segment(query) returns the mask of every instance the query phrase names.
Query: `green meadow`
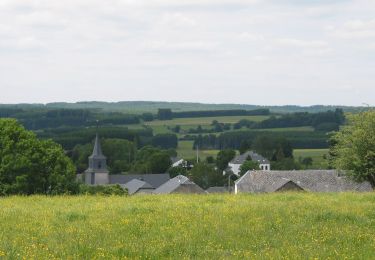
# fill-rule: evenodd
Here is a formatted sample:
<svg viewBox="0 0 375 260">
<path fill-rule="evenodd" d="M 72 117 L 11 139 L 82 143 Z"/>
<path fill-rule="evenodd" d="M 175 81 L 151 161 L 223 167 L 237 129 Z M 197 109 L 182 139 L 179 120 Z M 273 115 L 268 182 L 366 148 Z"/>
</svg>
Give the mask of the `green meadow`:
<svg viewBox="0 0 375 260">
<path fill-rule="evenodd" d="M 324 156 L 328 156 L 329 149 L 296 149 L 293 151 L 295 159 L 297 159 L 297 161 L 300 157 L 304 158 L 306 157 L 310 157 L 313 159 L 313 163 L 311 167 L 308 168 L 317 169 L 325 169 L 328 167 L 328 163 L 327 159 L 324 158 Z"/>
<path fill-rule="evenodd" d="M 375 255 L 375 193 L 360 194 L 348 193 L 326 194 L 298 193 L 279 193 L 259 195 L 183 195 L 116 197 L 86 196 L 68 197 L 47 197 L 41 196 L 0 198 L 0 259 L 137 259 L 327 259 L 373 259 Z"/>
<path fill-rule="evenodd" d="M 196 158 L 196 150 L 193 150 L 193 141 L 179 141 L 178 144 L 177 150 L 176 150 L 178 155 L 180 158 L 189 159 Z M 205 160 L 208 156 L 213 156 L 215 159 L 217 155 L 219 151 L 220 150 L 199 150 L 199 157 L 201 160 Z"/>
</svg>

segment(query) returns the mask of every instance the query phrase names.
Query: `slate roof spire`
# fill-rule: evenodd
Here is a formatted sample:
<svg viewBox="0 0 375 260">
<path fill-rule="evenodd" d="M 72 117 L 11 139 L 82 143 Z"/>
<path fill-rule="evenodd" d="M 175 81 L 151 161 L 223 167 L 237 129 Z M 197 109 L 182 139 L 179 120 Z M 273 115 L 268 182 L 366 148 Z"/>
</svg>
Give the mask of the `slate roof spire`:
<svg viewBox="0 0 375 260">
<path fill-rule="evenodd" d="M 97 132 L 96 135 L 95 142 L 93 150 L 91 157 L 100 157 L 104 156 L 102 152 L 99 136 L 99 135 Z"/>
</svg>

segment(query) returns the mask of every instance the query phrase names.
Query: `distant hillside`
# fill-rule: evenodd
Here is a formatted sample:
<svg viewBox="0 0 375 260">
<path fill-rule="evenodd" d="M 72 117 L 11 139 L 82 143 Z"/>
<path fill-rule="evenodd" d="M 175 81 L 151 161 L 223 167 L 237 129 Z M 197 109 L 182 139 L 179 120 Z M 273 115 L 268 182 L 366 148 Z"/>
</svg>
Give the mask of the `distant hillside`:
<svg viewBox="0 0 375 260">
<path fill-rule="evenodd" d="M 159 108 L 169 108 L 176 112 L 181 111 L 195 111 L 218 110 L 240 109 L 249 110 L 268 108 L 273 113 L 312 112 L 310 113 L 321 112 L 341 108 L 347 112 L 353 112 L 365 109 L 368 107 L 336 106 L 325 106 L 321 105 L 309 106 L 297 106 L 293 105 L 279 106 L 264 106 L 240 104 L 208 104 L 198 103 L 176 102 L 163 102 L 141 101 L 104 102 L 96 101 L 91 101 L 89 102 L 65 103 L 66 102 L 42 104 L 14 104 L 10 105 L 6 104 L 0 104 L 0 107 L 17 108 L 56 108 L 79 109 L 93 109 L 102 110 L 108 112 L 117 112 L 136 113 L 151 112 L 156 113 Z"/>
</svg>

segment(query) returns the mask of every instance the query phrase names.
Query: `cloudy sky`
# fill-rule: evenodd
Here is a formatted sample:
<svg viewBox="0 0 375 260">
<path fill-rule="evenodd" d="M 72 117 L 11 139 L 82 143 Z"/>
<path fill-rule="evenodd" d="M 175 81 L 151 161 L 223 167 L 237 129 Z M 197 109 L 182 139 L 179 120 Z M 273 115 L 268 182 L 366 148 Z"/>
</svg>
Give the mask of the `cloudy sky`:
<svg viewBox="0 0 375 260">
<path fill-rule="evenodd" d="M 309 105 L 314 104 L 375 105 L 375 0 L 104 0 L 0 0 L 0 103 L 41 102 L 97 100 L 110 101 L 133 100 L 188 101 L 214 103 L 235 103 L 272 105 L 281 104 Z"/>
</svg>

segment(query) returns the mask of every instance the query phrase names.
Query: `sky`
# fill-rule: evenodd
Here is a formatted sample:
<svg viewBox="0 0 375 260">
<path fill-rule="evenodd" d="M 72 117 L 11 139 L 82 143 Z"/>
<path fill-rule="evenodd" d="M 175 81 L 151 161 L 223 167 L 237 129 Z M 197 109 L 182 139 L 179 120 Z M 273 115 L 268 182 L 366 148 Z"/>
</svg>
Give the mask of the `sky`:
<svg viewBox="0 0 375 260">
<path fill-rule="evenodd" d="M 276 105 L 294 104 L 299 105 L 329 104 L 336 105 L 375 105 L 375 0 L 369 0 L 104 0 L 0 0 L 0 103 L 37 103 L 91 101 L 130 101 L 139 100 Z"/>
</svg>

